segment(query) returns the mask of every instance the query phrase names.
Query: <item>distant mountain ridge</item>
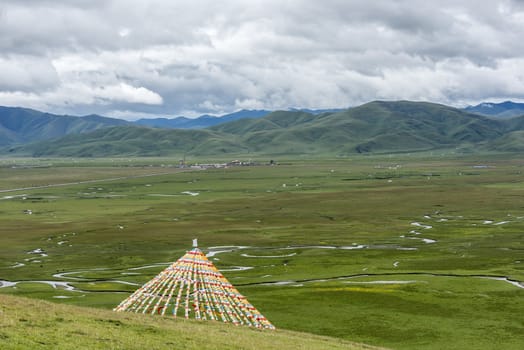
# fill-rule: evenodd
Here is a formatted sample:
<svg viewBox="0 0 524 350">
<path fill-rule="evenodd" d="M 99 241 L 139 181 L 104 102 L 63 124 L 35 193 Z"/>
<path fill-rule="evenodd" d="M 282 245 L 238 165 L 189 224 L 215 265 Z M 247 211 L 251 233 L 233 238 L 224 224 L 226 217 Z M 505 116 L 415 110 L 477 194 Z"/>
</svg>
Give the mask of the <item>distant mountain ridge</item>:
<svg viewBox="0 0 524 350">
<path fill-rule="evenodd" d="M 70 134 L 79 134 L 113 126 L 135 125 L 165 129 L 202 129 L 241 119 L 254 119 L 263 117 L 273 112 L 267 110 L 242 110 L 220 116 L 205 115 L 192 119 L 187 117 L 142 119 L 133 122 L 96 115 L 81 116 L 57 115 L 26 108 L 16 107 L 0 107 L 0 147 L 63 137 Z M 307 110 L 308 112 L 316 114 L 334 110 Z"/>
<path fill-rule="evenodd" d="M 195 129 L 208 127 L 235 120 L 247 118 L 259 118 L 271 113 L 271 111 L 265 110 L 241 110 L 236 112 L 219 116 L 203 115 L 193 119 L 185 117 L 167 118 L 140 119 L 135 122 L 135 124 L 159 128 Z"/>
<path fill-rule="evenodd" d="M 210 129 L 236 135 L 244 135 L 244 144 L 254 152 L 269 152 L 273 154 L 319 153 L 338 154 L 416 151 L 458 147 L 495 139 L 505 133 L 508 127 L 503 123 L 446 106 L 432 103 L 401 101 L 390 102 L 382 101 L 375 101 L 350 109 L 336 113 L 328 113 L 315 116 L 304 112 L 275 112 L 261 119 L 223 124 Z"/>
<path fill-rule="evenodd" d="M 130 123 L 123 120 L 104 117 L 96 115 L 90 115 L 82 117 L 77 117 L 65 115 L 61 116 L 25 108 L 15 107 L 4 107 L 0 106 L 0 146 L 31 142 L 61 137 L 68 134 L 78 134 L 96 130 L 101 128 L 115 126 L 127 125 Z"/>
<path fill-rule="evenodd" d="M 498 103 L 484 102 L 479 104 L 475 106 L 469 106 L 463 109 L 468 112 L 489 116 L 504 118 L 509 118 L 524 115 L 524 103 L 517 103 L 510 101 L 504 101 L 506 102 Z"/>
<path fill-rule="evenodd" d="M 71 134 L 76 134 L 88 132 L 103 128 L 114 126 L 133 125 L 161 128 L 200 129 L 243 118 L 259 118 L 272 112 L 264 110 L 244 110 L 218 117 L 206 115 L 193 119 L 182 117 L 170 119 L 165 118 L 147 119 L 141 119 L 135 122 L 95 115 L 81 116 L 57 115 L 26 108 L 16 107 L 0 107 L 0 146 L 4 146 L 38 141 L 61 137 Z"/>
<path fill-rule="evenodd" d="M 218 116 L 208 115 L 203 115 L 196 118 L 179 117 L 171 118 L 163 118 L 141 119 L 134 122 L 134 123 L 139 125 L 160 128 L 194 129 L 205 128 L 241 119 L 254 119 L 261 118 L 273 112 L 269 110 L 244 110 L 246 109 L 232 113 Z M 345 109 L 298 109 L 292 108 L 288 111 L 301 111 L 313 114 L 317 114 L 338 112 Z"/>
<path fill-rule="evenodd" d="M 445 149 L 472 152 L 480 151 L 517 152 L 524 151 L 524 116 L 507 119 L 486 117 L 443 105 L 423 102 L 397 101 L 376 101 L 342 111 L 313 114 L 302 111 L 275 111 L 263 117 L 231 121 L 203 129 L 162 129 L 141 127 L 131 124 L 100 129 L 82 135 L 69 135 L 59 139 L 12 147 L 4 149 L 4 153 L 23 156 L 76 156 L 93 157 L 116 156 L 179 156 L 183 154 L 205 156 L 250 154 L 276 156 L 293 155 L 319 155 L 340 156 L 361 153 L 381 153 L 414 152 Z"/>
</svg>

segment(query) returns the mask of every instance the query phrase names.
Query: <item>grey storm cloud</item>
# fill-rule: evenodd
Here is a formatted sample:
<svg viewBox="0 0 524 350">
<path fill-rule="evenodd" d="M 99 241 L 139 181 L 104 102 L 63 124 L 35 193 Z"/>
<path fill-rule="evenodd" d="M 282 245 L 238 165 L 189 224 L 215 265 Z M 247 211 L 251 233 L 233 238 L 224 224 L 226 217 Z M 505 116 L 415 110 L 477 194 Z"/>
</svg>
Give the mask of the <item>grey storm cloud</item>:
<svg viewBox="0 0 524 350">
<path fill-rule="evenodd" d="M 422 100 L 461 105 L 487 100 L 522 100 L 524 95 L 524 45 L 519 44 L 524 34 L 524 2 L 515 0 L 422 2 L 413 0 L 396 1 L 308 0 L 210 1 L 206 0 L 178 1 L 99 0 L 39 1 L 4 0 L 0 5 L 0 105 L 19 105 L 57 113 L 85 114 L 96 113 L 129 119 L 152 116 L 196 115 L 202 113 L 223 113 L 245 108 L 279 109 L 293 107 L 316 108 L 345 107 L 377 99 L 401 99 Z"/>
</svg>

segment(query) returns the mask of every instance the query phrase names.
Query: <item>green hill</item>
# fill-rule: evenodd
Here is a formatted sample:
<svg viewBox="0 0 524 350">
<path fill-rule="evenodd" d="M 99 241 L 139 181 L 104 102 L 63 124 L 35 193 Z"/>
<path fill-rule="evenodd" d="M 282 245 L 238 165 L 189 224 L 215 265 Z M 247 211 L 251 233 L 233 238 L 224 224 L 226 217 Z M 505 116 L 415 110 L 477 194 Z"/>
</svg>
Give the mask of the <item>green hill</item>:
<svg viewBox="0 0 524 350">
<path fill-rule="evenodd" d="M 28 299 L 0 294 L 0 344 L 2 349 L 157 349 L 280 349 L 379 349 L 373 347 L 332 338 L 282 330 L 268 331 L 238 327 L 213 321 L 201 322 L 138 314 L 120 313 L 104 310 L 55 304 L 34 299 Z"/>
<path fill-rule="evenodd" d="M 129 123 L 122 120 L 103 117 L 96 115 L 91 115 L 83 117 L 63 116 L 40 112 L 35 110 L 23 108 L 9 107 L 0 107 L 0 146 L 4 146 L 19 143 L 23 143 L 54 138 L 61 137 L 68 134 L 75 134 L 87 132 L 110 126 L 125 125 Z"/>
<path fill-rule="evenodd" d="M 497 151 L 504 152 L 524 152 L 524 130 L 519 130 L 508 133 L 494 141 L 490 145 L 490 149 Z"/>
<path fill-rule="evenodd" d="M 264 118 L 244 122 L 227 123 L 212 129 L 243 136 L 244 145 L 254 152 L 292 154 L 315 153 L 344 154 L 378 152 L 416 151 L 455 147 L 482 142 L 487 142 L 501 137 L 509 127 L 507 123 L 472 114 L 447 106 L 429 103 L 421 103 L 405 101 L 387 102 L 376 101 L 337 113 L 328 113 L 316 116 L 301 112 L 275 112 Z"/>
<path fill-rule="evenodd" d="M 131 126 L 100 129 L 93 132 L 81 135 L 70 135 L 56 140 L 46 141 L 10 148 L 15 153 L 37 157 L 51 155 L 63 157 L 75 156 L 82 157 L 101 157 L 109 155 L 148 156 L 164 156 L 176 153 L 205 153 L 203 154 L 242 152 L 243 148 L 232 140 L 227 138 L 223 135 L 209 130 L 190 130 L 180 129 L 170 130 Z"/>
<path fill-rule="evenodd" d="M 508 135 L 524 129 L 524 117 L 497 120 L 443 105 L 423 102 L 398 101 L 393 102 L 375 101 L 345 111 L 321 113 L 316 115 L 300 111 L 278 111 L 261 118 L 238 120 L 206 129 L 192 130 L 172 130 L 154 129 L 132 126 L 124 126 L 97 130 L 88 134 L 72 135 L 59 139 L 4 149 L 3 153 L 34 156 L 164 156 L 185 154 L 198 155 L 252 154 L 261 155 L 348 155 L 358 153 L 376 153 L 409 152 L 458 148 L 491 151 L 504 151 L 524 148 L 522 137 Z"/>
<path fill-rule="evenodd" d="M 385 102 L 377 101 L 334 115 L 326 116 L 322 122 L 326 126 L 334 127 L 340 130 L 346 130 L 348 134 L 352 134 L 354 149 L 358 152 L 412 151 L 419 150 L 455 147 L 465 143 L 474 143 L 494 139 L 503 134 L 503 123 L 483 117 L 467 113 L 457 109 L 442 105 L 430 103 L 402 101 L 394 102 Z"/>
</svg>

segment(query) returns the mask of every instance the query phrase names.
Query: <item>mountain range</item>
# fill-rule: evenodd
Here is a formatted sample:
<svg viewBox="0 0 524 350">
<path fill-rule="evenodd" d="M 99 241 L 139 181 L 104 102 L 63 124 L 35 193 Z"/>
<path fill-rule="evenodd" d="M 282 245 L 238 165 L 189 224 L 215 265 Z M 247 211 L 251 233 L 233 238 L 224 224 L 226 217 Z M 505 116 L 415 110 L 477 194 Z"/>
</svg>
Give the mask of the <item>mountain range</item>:
<svg viewBox="0 0 524 350">
<path fill-rule="evenodd" d="M 375 153 L 408 152 L 444 149 L 457 149 L 465 151 L 492 151 L 511 152 L 524 150 L 524 116 L 509 118 L 488 117 L 444 105 L 422 102 L 398 101 L 375 101 L 354 108 L 322 112 L 315 114 L 300 110 L 271 112 L 262 116 L 254 116 L 261 111 L 256 111 L 249 117 L 225 122 L 201 129 L 166 129 L 147 127 L 109 118 L 88 116 L 80 118 L 76 117 L 55 116 L 69 127 L 61 129 L 71 132 L 62 137 L 33 143 L 17 144 L 4 142 L 3 154 L 24 156 L 81 156 L 88 157 L 121 156 L 226 155 L 240 154 L 263 155 L 345 155 L 359 153 Z M 49 120 L 41 121 L 35 116 L 32 122 L 43 131 L 45 125 L 59 122 Z M 98 122 L 81 128 L 70 123 L 70 118 L 76 118 L 81 125 Z M 31 130 L 30 123 L 24 127 Z M 51 118 L 48 114 L 42 118 Z M 20 126 L 17 130 L 26 130 Z M 4 125 L 2 117 L 0 125 Z"/>
<path fill-rule="evenodd" d="M 504 101 L 506 102 L 498 103 L 484 102 L 475 106 L 469 106 L 464 109 L 465 111 L 482 115 L 503 118 L 509 118 L 517 116 L 524 115 L 524 103 L 517 103 L 510 101 Z"/>
<path fill-rule="evenodd" d="M 268 110 L 242 110 L 232 113 L 219 116 L 203 115 L 196 118 L 179 117 L 171 118 L 162 118 L 140 119 L 133 122 L 96 115 L 91 115 L 80 117 L 64 115 L 56 115 L 25 108 L 0 106 L 0 146 L 19 144 L 61 137 L 70 134 L 79 134 L 110 126 L 135 125 L 166 129 L 201 129 L 236 120 L 251 118 L 260 118 L 272 112 Z M 328 112 L 341 111 L 338 109 L 327 109 L 315 110 L 305 109 L 308 113 L 317 114 Z M 299 109 L 290 109 L 294 111 L 299 111 Z"/>
<path fill-rule="evenodd" d="M 248 118 L 259 118 L 271 113 L 271 111 L 265 110 L 241 110 L 233 113 L 220 116 L 204 115 L 194 118 L 181 117 L 171 118 L 164 118 L 140 119 L 134 123 L 139 125 L 160 128 L 194 129 L 204 128 L 236 120 Z"/>
<path fill-rule="evenodd" d="M 4 107 L 0 106 L 0 146 L 25 143 L 54 138 L 61 137 L 68 134 L 75 134 L 84 133 L 105 127 L 124 125 L 129 123 L 123 120 L 103 117 L 96 115 L 90 115 L 82 117 L 64 116 L 60 116 L 25 108 Z"/>
<path fill-rule="evenodd" d="M 178 117 L 168 119 L 166 118 L 140 119 L 134 122 L 134 123 L 139 125 L 160 128 L 194 129 L 206 128 L 220 124 L 241 119 L 253 119 L 265 116 L 271 113 L 273 111 L 265 110 L 245 110 L 245 109 L 236 112 L 219 116 L 207 115 L 203 115 L 196 118 Z M 303 111 L 312 114 L 319 114 L 327 112 L 336 112 L 344 109 L 290 109 L 290 111 Z"/>
</svg>

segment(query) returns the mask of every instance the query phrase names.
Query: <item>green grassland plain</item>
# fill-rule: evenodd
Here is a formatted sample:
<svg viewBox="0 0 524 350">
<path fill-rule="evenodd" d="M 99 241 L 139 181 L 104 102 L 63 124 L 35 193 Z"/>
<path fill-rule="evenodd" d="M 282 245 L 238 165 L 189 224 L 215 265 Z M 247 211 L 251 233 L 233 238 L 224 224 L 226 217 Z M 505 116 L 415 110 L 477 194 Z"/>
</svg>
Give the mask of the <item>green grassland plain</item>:
<svg viewBox="0 0 524 350">
<path fill-rule="evenodd" d="M 0 159 L 0 281 L 5 281 L 0 293 L 43 299 L 57 303 L 110 309 L 190 248 L 191 239 L 198 237 L 203 252 L 216 252 L 209 257 L 229 280 L 278 328 L 312 333 L 397 349 L 522 349 L 524 345 L 524 288 L 524 225 L 524 161 L 516 155 L 439 156 L 438 155 L 401 155 L 309 160 L 278 160 L 279 164 L 202 170 L 173 168 L 174 159 Z"/>
</svg>

